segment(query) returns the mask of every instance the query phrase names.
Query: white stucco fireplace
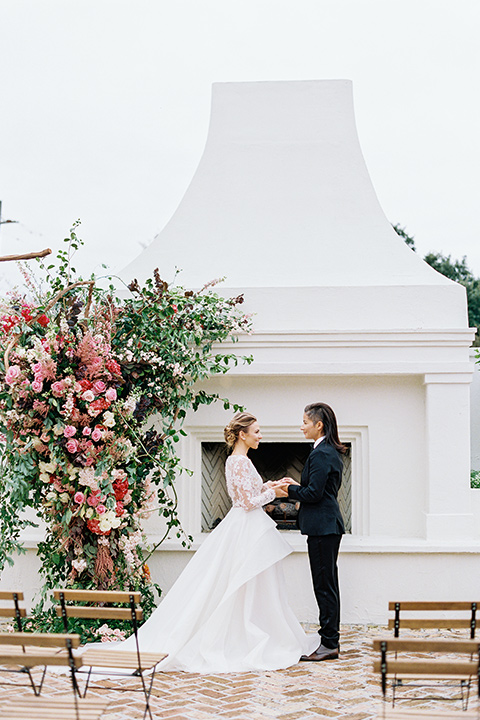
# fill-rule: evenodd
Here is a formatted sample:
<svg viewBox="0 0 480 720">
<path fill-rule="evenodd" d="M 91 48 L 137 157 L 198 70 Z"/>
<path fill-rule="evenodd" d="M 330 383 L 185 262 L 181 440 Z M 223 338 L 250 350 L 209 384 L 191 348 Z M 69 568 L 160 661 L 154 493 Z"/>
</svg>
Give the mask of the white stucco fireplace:
<svg viewBox="0 0 480 720">
<path fill-rule="evenodd" d="M 255 361 L 207 384 L 209 389 L 242 404 L 258 417 L 265 443 L 296 443 L 304 440 L 298 429 L 305 404 L 322 399 L 336 410 L 342 440 L 351 443 L 351 531 L 342 541 L 340 564 L 344 622 L 384 622 L 387 616 L 387 601 L 393 598 L 462 598 L 476 595 L 476 565 L 480 550 L 479 523 L 469 484 L 469 384 L 473 375 L 468 353 L 474 332 L 468 328 L 464 289 L 435 272 L 404 244 L 391 227 L 378 202 L 357 139 L 350 81 L 228 83 L 214 85 L 210 128 L 203 158 L 178 210 L 151 246 L 125 272 L 125 277 L 144 277 L 149 268 L 160 266 L 163 277 L 173 276 L 175 265 L 183 268 L 181 283 L 197 288 L 213 277 L 226 276 L 224 295 L 245 294 L 245 311 L 254 313 L 255 332 L 231 347 L 238 353 L 253 354 Z M 220 407 L 210 406 L 187 418 L 188 437 L 182 443 L 182 459 L 194 476 L 179 479 L 180 514 L 197 547 L 202 540 L 202 443 L 221 443 L 223 427 L 231 416 Z M 294 551 L 285 564 L 293 605 L 302 620 L 315 620 L 316 610 L 311 589 L 304 540 L 296 531 L 283 530 Z M 188 557 L 172 539 L 159 555 L 158 572 L 169 584 Z"/>
</svg>

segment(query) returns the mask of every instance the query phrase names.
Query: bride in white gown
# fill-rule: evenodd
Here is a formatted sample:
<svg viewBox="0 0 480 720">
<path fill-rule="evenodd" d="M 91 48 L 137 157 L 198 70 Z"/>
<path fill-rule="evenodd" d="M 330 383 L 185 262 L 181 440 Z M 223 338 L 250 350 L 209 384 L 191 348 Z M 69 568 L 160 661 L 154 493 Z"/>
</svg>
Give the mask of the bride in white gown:
<svg viewBox="0 0 480 720">
<path fill-rule="evenodd" d="M 258 421 L 249 413 L 240 413 L 234 417 L 225 430 L 225 439 L 232 451 L 226 462 L 226 481 L 233 508 L 210 534 L 193 557 L 159 606 L 139 630 L 140 650 L 166 652 L 169 656 L 157 666 L 159 670 L 207 673 L 281 669 L 297 663 L 303 654 L 310 654 L 318 644 L 318 636 L 307 637 L 288 604 L 281 562 L 292 550 L 277 529 L 275 523 L 261 508 L 276 497 L 284 497 L 285 493 L 273 483 L 264 483 L 247 455 L 249 449 L 258 447 L 261 437 Z M 133 636 L 115 648 L 135 649 Z"/>
</svg>

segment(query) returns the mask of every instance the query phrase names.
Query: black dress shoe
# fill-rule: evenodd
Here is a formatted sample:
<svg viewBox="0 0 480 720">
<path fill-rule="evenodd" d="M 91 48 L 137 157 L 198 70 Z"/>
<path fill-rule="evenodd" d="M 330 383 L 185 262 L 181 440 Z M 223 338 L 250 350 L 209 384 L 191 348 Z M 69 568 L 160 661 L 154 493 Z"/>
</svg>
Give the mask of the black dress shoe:
<svg viewBox="0 0 480 720">
<path fill-rule="evenodd" d="M 315 662 L 333 659 L 338 659 L 339 655 L 339 648 L 327 648 L 321 644 L 314 652 L 309 655 L 302 655 L 299 661 L 310 661 Z"/>
</svg>

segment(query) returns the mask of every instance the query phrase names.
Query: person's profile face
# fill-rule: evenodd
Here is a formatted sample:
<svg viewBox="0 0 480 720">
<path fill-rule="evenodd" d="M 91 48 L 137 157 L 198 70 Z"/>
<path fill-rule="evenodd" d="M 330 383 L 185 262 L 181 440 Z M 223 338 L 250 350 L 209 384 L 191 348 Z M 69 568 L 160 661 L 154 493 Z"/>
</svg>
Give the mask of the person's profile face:
<svg viewBox="0 0 480 720">
<path fill-rule="evenodd" d="M 262 439 L 259 423 L 256 421 L 248 427 L 246 431 L 242 431 L 241 436 L 248 448 L 257 449 L 261 439 Z"/>
<path fill-rule="evenodd" d="M 300 429 L 303 433 L 306 439 L 313 440 L 317 439 L 323 435 L 323 423 L 319 421 L 315 423 L 305 412 L 303 416 L 303 421 Z"/>
</svg>

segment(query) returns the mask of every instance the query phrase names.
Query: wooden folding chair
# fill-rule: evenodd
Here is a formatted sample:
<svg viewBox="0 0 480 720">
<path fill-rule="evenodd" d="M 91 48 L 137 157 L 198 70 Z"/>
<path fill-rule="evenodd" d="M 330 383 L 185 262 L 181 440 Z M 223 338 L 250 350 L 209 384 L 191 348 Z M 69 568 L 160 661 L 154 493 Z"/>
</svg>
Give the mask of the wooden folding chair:
<svg viewBox="0 0 480 720">
<path fill-rule="evenodd" d="M 79 692 L 85 698 L 90 683 L 92 672 L 97 675 L 132 677 L 139 677 L 141 682 L 140 692 L 144 692 L 145 704 L 144 720 L 147 714 L 153 720 L 150 704 L 150 697 L 157 665 L 166 657 L 166 653 L 141 652 L 138 639 L 138 623 L 143 617 L 143 611 L 138 607 L 141 597 L 140 592 L 119 591 L 54 590 L 54 598 L 60 604 L 56 606 L 56 614 L 63 619 L 64 629 L 68 632 L 68 618 L 82 618 L 112 620 L 127 620 L 131 622 L 133 633 L 135 637 L 136 649 L 132 651 L 87 647 L 82 654 L 83 665 L 89 670 L 77 670 L 76 675 L 85 672 L 87 675 L 83 695 Z M 128 607 L 111 606 L 113 604 L 128 604 Z M 104 689 L 97 685 L 96 689 Z"/>
<path fill-rule="evenodd" d="M 480 608 L 480 603 L 476 602 L 448 601 L 398 601 L 389 603 L 389 611 L 394 613 L 394 616 L 389 618 L 388 628 L 394 630 L 395 637 L 399 637 L 401 629 L 465 629 L 471 639 L 475 638 L 477 623 L 477 612 Z M 428 612 L 428 618 L 424 614 Z"/>
<path fill-rule="evenodd" d="M 54 696 L 50 699 L 38 698 L 20 698 L 14 701 L 5 701 L 0 708 L 0 720 L 25 720 L 31 718 L 35 720 L 99 720 L 107 706 L 107 701 L 94 700 Z"/>
<path fill-rule="evenodd" d="M 22 618 L 26 618 L 26 610 L 23 605 L 24 599 L 23 591 L 0 591 L 0 617 L 4 618 L 8 617 L 15 618 L 15 624 L 18 632 L 23 632 Z"/>
<path fill-rule="evenodd" d="M 1 719 L 23 720 L 27 718 L 57 720 L 97 720 L 108 703 L 95 700 L 80 700 L 77 696 L 75 673 L 82 665 L 82 657 L 73 655 L 73 650 L 80 646 L 80 636 L 67 634 L 13 633 L 1 633 L 0 638 L 0 665 L 12 667 L 16 666 L 31 669 L 37 666 L 47 667 L 47 665 L 64 666 L 69 668 L 72 685 L 72 695 L 66 698 L 58 696 L 46 699 L 38 697 L 44 677 L 44 671 L 40 687 L 33 685 L 34 692 L 37 697 L 22 697 L 2 702 L 0 713 Z"/>
<path fill-rule="evenodd" d="M 393 693 L 392 707 L 395 703 L 395 689 L 405 685 L 405 681 L 420 680 L 422 686 L 429 685 L 433 681 L 436 686 L 438 681 L 448 681 L 454 679 L 460 683 L 463 710 L 467 710 L 471 682 L 476 677 L 479 697 L 480 697 L 480 645 L 478 641 L 456 639 L 452 640 L 436 639 L 431 640 L 390 638 L 373 640 L 373 650 L 381 655 L 374 662 L 374 671 L 381 674 L 382 695 L 385 701 L 388 682 L 391 683 Z M 404 653 L 421 655 L 429 654 L 425 657 L 415 658 L 400 656 Z M 415 687 L 414 683 L 408 681 L 408 687 Z M 451 654 L 455 657 L 444 657 Z"/>
</svg>

